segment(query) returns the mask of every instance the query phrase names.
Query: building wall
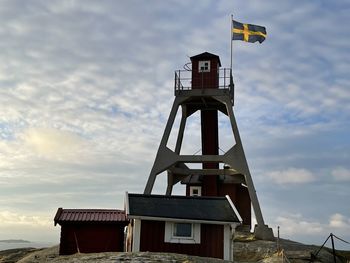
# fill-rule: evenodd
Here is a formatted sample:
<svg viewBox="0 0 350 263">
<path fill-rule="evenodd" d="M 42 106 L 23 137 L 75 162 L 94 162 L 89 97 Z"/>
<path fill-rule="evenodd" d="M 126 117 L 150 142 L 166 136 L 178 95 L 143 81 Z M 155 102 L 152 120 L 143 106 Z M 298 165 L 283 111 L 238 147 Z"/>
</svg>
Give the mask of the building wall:
<svg viewBox="0 0 350 263">
<path fill-rule="evenodd" d="M 217 58 L 210 58 L 212 59 L 208 59 L 192 60 L 192 77 L 191 81 L 192 85 L 192 89 L 196 89 L 207 88 L 217 89 L 218 87 L 218 62 Z M 199 61 L 210 61 L 210 72 L 198 72 L 198 65 Z"/>
<path fill-rule="evenodd" d="M 198 256 L 206 257 L 223 258 L 224 240 L 224 227 L 221 225 L 201 224 L 201 244 L 189 244 L 167 243 L 164 242 L 165 226 L 165 222 L 161 221 L 156 221 L 142 220 L 141 224 L 140 245 L 140 251 L 160 252 L 179 253 Z"/>
<path fill-rule="evenodd" d="M 124 224 L 65 224 L 61 226 L 60 255 L 68 255 L 73 254 L 78 252 L 85 253 L 105 252 L 118 251 L 124 251 Z"/>
</svg>

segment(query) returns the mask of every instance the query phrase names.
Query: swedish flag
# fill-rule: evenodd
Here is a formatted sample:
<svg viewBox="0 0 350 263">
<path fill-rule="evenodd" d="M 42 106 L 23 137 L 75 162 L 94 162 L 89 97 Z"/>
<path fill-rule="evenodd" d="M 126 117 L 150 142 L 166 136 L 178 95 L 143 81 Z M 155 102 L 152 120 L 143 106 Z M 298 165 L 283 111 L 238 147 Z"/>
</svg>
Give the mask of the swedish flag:
<svg viewBox="0 0 350 263">
<path fill-rule="evenodd" d="M 232 40 L 242 40 L 246 42 L 250 42 L 253 43 L 257 41 L 259 41 L 259 43 L 261 43 L 265 40 L 266 36 L 266 28 L 262 26 L 255 25 L 249 24 L 245 24 L 232 20 Z"/>
</svg>

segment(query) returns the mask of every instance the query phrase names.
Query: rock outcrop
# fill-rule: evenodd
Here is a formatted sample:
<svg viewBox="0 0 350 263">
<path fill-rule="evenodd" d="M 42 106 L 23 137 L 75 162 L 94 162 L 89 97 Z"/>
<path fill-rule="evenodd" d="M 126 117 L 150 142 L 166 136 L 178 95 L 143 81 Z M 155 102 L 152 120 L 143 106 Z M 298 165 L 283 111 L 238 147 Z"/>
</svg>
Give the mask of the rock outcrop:
<svg viewBox="0 0 350 263">
<path fill-rule="evenodd" d="M 69 256 L 58 256 L 58 246 L 46 249 L 15 249 L 4 251 L 0 251 L 0 262 L 5 263 L 12 263 L 16 262 L 23 263 L 42 263 L 46 262 L 51 263 L 86 262 L 109 263 L 128 262 L 139 263 L 143 262 L 152 263 L 158 263 L 162 262 L 169 263 L 228 263 L 228 261 L 217 259 L 198 257 L 179 254 L 165 253 L 155 253 L 147 252 L 131 253 L 118 252 L 84 254 L 82 253 Z M 234 256 L 234 262 L 239 263 L 278 263 L 282 262 L 301 263 L 311 262 L 311 254 L 317 252 L 320 247 L 311 245 L 306 245 L 293 241 L 281 239 L 279 243 L 279 251 L 276 242 L 270 241 L 255 240 L 252 234 L 246 233 L 237 233 L 234 242 L 233 250 Z M 318 262 L 329 263 L 334 262 L 331 250 L 326 248 L 321 250 L 317 257 L 313 262 Z M 342 251 L 342 256 L 337 257 L 337 263 L 346 263 L 348 259 L 343 257 L 350 255 L 350 252 Z"/>
</svg>

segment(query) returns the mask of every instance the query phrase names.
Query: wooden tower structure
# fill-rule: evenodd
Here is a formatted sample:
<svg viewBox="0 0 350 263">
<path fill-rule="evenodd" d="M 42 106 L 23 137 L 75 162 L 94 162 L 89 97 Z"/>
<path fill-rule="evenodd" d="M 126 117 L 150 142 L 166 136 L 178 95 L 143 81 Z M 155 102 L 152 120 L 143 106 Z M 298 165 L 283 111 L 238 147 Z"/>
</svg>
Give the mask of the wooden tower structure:
<svg viewBox="0 0 350 263">
<path fill-rule="evenodd" d="M 234 92 L 231 69 L 227 68 L 222 68 L 219 56 L 206 52 L 190 58 L 192 65 L 191 75 L 189 79 L 183 76 L 186 72 L 179 70 L 175 72 L 175 98 L 156 157 L 143 194 L 151 194 L 157 176 L 167 170 L 168 183 L 167 183 L 166 195 L 171 195 L 173 186 L 180 182 L 186 185 L 186 195 L 219 196 L 229 195 L 241 216 L 244 225 L 251 226 L 251 205 L 257 221 L 254 231 L 256 237 L 260 239 L 274 240 L 272 229 L 265 225 L 256 193 L 243 148 L 233 110 Z M 202 155 L 180 155 L 187 118 L 200 110 Z M 221 155 L 219 153 L 218 110 L 226 115 L 230 123 L 235 143 L 227 152 Z M 181 108 L 181 119 L 174 152 L 167 145 L 176 116 L 179 108 Z M 187 163 L 202 163 L 202 169 L 192 169 L 188 167 Z"/>
</svg>

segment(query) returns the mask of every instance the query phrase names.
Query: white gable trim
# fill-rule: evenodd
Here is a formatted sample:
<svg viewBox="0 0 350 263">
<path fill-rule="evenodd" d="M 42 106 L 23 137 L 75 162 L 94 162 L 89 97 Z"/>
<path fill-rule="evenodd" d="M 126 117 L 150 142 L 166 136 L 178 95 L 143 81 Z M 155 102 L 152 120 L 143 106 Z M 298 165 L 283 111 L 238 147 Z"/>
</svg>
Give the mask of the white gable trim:
<svg viewBox="0 0 350 263">
<path fill-rule="evenodd" d="M 225 196 L 229 203 L 231 207 L 234 211 L 237 216 L 237 217 L 241 224 L 243 221 L 238 211 L 232 201 L 230 197 L 228 196 L 230 195 L 227 195 Z"/>
<path fill-rule="evenodd" d="M 127 217 L 129 213 L 129 200 L 128 193 L 126 190 L 125 195 L 125 201 L 124 206 L 125 204 L 125 211 Z"/>
</svg>

